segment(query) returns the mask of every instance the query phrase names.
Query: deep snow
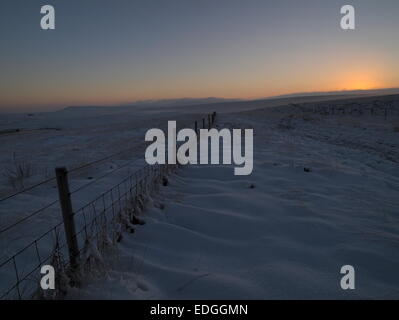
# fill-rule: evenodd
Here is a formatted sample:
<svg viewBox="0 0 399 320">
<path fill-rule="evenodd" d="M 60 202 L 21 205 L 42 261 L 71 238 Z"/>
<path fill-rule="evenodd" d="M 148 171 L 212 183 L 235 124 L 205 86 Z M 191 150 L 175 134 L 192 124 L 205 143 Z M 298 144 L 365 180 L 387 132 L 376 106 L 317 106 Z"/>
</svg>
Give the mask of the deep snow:
<svg viewBox="0 0 399 320">
<path fill-rule="evenodd" d="M 218 119 L 218 127 L 255 128 L 255 164 L 253 174 L 247 177 L 236 177 L 230 166 L 189 166 L 183 168 L 170 178 L 170 183 L 152 200 L 143 216 L 147 224 L 139 228 L 136 234 L 127 237 L 105 260 L 107 266 L 105 274 L 87 281 L 82 288 L 72 290 L 67 298 L 92 299 L 274 299 L 399 299 L 398 211 L 399 205 L 398 133 L 393 130 L 391 120 L 373 117 L 302 115 L 289 106 L 273 110 L 268 109 L 221 115 Z M 340 286 L 341 267 L 348 264 L 354 266 L 356 273 L 356 290 L 343 291 Z M 281 119 L 292 114 L 291 128 L 280 127 Z"/>
<path fill-rule="evenodd" d="M 12 115 L 1 118 L 1 130 L 20 126 L 28 130 L 0 136 L 2 169 L 10 164 L 13 152 L 32 163 L 34 174 L 26 183 L 32 183 L 50 175 L 57 164 L 73 167 L 131 146 L 133 152 L 82 171 L 71 177 L 72 189 L 131 160 L 129 166 L 92 186 L 73 199 L 77 208 L 143 165 L 144 132 L 151 127 L 165 127 L 168 119 L 191 124 L 207 112 L 218 111 L 218 128 L 254 128 L 254 172 L 248 177 L 234 177 L 232 166 L 185 166 L 170 177 L 168 186 L 160 188 L 160 193 L 152 198 L 142 216 L 147 225 L 137 227 L 135 235 L 126 234 L 121 243 L 104 256 L 105 272 L 87 278 L 79 289 L 70 289 L 67 299 L 220 299 L 241 298 L 245 299 L 308 298 L 399 298 L 398 216 L 399 200 L 399 139 L 394 127 L 399 125 L 397 113 L 385 120 L 382 115 L 374 116 L 304 114 L 295 107 L 284 104 L 298 101 L 291 99 L 269 104 L 229 104 L 142 110 L 70 110 L 32 116 Z M 0 237 L 0 261 L 5 259 L 60 219 L 59 208 L 55 206 L 29 224 Z M 28 212 L 56 198 L 55 184 L 49 184 L 11 201 L 0 204 L 0 223 L 7 224 L 22 217 Z M 343 291 L 340 287 L 340 267 L 347 264 L 354 265 L 356 272 L 356 291 Z M 2 179 L 0 195 L 10 194 L 12 188 Z M 372 104 L 374 97 L 355 100 L 365 105 Z M 349 101 L 321 102 L 316 105 L 345 104 Z M 386 97 L 395 102 L 395 107 L 399 108 L 399 97 Z M 12 275 L 0 273 L 3 284 Z M 39 128 L 61 128 L 61 131 L 43 130 Z"/>
</svg>

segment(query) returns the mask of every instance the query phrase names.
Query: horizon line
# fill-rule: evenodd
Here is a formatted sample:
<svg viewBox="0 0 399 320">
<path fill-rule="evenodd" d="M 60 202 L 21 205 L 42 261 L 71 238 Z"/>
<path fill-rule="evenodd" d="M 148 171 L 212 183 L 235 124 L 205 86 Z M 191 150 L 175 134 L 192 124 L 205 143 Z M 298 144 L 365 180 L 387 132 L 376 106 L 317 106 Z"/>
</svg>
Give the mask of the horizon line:
<svg viewBox="0 0 399 320">
<path fill-rule="evenodd" d="M 150 106 L 152 102 L 155 106 L 161 106 L 159 103 L 176 102 L 178 106 L 186 106 L 208 104 L 212 104 L 232 102 L 245 102 L 265 100 L 315 96 L 332 95 L 366 94 L 371 94 L 388 91 L 398 91 L 397 94 L 399 94 L 399 87 L 387 87 L 389 88 L 366 89 L 361 89 L 322 91 L 311 91 L 297 92 L 275 95 L 253 98 L 232 98 L 208 96 L 206 97 L 188 97 L 172 98 L 150 99 L 143 99 L 130 102 L 125 102 L 116 104 L 100 105 L 94 105 L 96 104 L 88 105 L 80 104 L 58 107 L 51 109 L 51 107 L 47 107 L 46 110 L 41 111 L 22 107 L 22 111 L 3 111 L 0 106 L 0 113 L 5 114 L 44 113 L 61 111 L 68 108 L 115 108 L 132 107 L 136 106 L 138 107 L 147 105 Z M 185 100 L 192 100 L 192 104 L 178 104 Z M 171 107 L 175 105 L 170 104 L 169 105 L 165 105 L 165 107 Z M 205 100 L 211 100 L 213 99 L 216 101 L 206 102 Z"/>
</svg>

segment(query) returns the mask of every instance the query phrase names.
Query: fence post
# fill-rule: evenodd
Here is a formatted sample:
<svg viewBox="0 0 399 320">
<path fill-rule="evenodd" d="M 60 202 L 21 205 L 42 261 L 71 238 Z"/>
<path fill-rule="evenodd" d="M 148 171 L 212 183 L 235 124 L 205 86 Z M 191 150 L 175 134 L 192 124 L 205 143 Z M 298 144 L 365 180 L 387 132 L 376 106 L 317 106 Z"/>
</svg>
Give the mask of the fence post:
<svg viewBox="0 0 399 320">
<path fill-rule="evenodd" d="M 209 113 L 208 116 L 208 129 L 211 129 L 211 117 Z"/>
<path fill-rule="evenodd" d="M 214 111 L 212 117 L 212 123 L 216 122 L 215 121 L 216 115 L 216 111 Z"/>
<path fill-rule="evenodd" d="M 198 125 L 196 120 L 195 123 L 195 133 L 198 134 Z"/>
<path fill-rule="evenodd" d="M 69 255 L 70 264 L 73 270 L 77 265 L 77 260 L 79 253 L 77 240 L 76 235 L 74 219 L 68 181 L 67 172 L 65 167 L 55 169 L 58 188 L 59 198 L 60 203 L 62 211 L 64 228 L 66 237 Z"/>
<path fill-rule="evenodd" d="M 203 129 L 205 129 L 205 118 L 202 119 L 203 125 Z"/>
</svg>

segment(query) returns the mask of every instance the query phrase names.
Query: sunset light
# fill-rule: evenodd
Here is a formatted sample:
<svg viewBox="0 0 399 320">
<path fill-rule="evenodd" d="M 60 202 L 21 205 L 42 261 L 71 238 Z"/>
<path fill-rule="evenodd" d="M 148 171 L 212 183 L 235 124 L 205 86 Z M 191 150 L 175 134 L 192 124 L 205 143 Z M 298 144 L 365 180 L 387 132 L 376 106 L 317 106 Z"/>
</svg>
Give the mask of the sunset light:
<svg viewBox="0 0 399 320">
<path fill-rule="evenodd" d="M 341 30 L 340 25 L 340 2 L 334 0 L 319 6 L 318 1 L 308 0 L 303 10 L 292 10 L 290 2 L 278 3 L 249 1 L 245 4 L 235 0 L 215 2 L 189 1 L 182 10 L 180 1 L 160 2 L 155 7 L 146 2 L 135 8 L 134 2 L 120 0 L 121 6 L 112 6 L 108 0 L 96 8 L 83 2 L 76 11 L 67 2 L 55 0 L 60 23 L 52 31 L 32 27 L 38 25 L 38 14 L 31 13 L 22 21 L 15 19 L 4 25 L 0 30 L 3 39 L 12 39 L 0 53 L 1 76 L 0 85 L 0 110 L 14 111 L 59 109 L 71 105 L 119 105 L 147 99 L 198 98 L 213 97 L 247 99 L 257 99 L 277 95 L 304 92 L 385 88 L 399 87 L 399 74 L 397 34 L 399 27 L 395 14 L 398 4 L 391 4 L 390 10 L 372 1 L 363 1 L 358 7 L 360 17 L 355 30 Z M 1 10 L 1 20 L 6 22 L 8 11 L 18 12 L 12 1 L 8 1 L 9 10 Z M 37 12 L 34 0 L 23 4 L 26 12 Z M 383 37 L 380 30 L 386 26 Z"/>
<path fill-rule="evenodd" d="M 68 318 L 77 318 L 86 304 L 74 301 L 89 299 L 88 312 L 108 310 L 111 315 L 124 314 L 133 319 L 249 319 L 257 315 L 265 318 L 291 309 L 297 318 L 298 300 L 399 300 L 399 40 L 399 0 L 128 0 L 0 0 L 0 301 L 2 309 L 9 304 L 12 316 L 29 306 L 37 306 L 37 315 L 60 318 L 68 310 L 75 313 Z M 347 311 L 336 306 L 325 310 L 330 317 L 343 318 Z M 306 316 L 324 317 L 306 305 Z M 275 313 L 264 301 L 277 301 Z M 286 308 L 282 300 L 295 301 L 295 306 Z M 20 305 L 1 300 L 23 300 Z M 379 318 L 389 313 L 379 307 Z"/>
</svg>

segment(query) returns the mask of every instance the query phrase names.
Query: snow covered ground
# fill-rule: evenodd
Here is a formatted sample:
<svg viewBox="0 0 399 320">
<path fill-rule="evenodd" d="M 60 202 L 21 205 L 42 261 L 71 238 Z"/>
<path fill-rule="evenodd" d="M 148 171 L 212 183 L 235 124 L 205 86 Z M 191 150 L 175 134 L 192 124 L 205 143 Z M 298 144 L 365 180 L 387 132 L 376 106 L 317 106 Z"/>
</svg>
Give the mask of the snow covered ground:
<svg viewBox="0 0 399 320">
<path fill-rule="evenodd" d="M 37 239 L 41 238 L 39 245 L 39 254 L 42 260 L 50 255 L 54 242 L 54 236 L 50 234 L 44 238 L 40 237 L 62 221 L 58 196 L 55 179 L 51 180 L 55 174 L 54 169 L 58 166 L 65 166 L 70 170 L 114 154 L 116 156 L 72 172 L 69 176 L 70 189 L 73 194 L 72 199 L 74 210 L 88 203 L 145 165 L 143 157 L 145 147 L 144 134 L 151 127 L 163 128 L 169 119 L 175 119 L 182 125 L 186 123 L 192 125 L 199 116 L 195 114 L 189 115 L 170 115 L 166 112 L 155 117 L 145 111 L 140 111 L 129 108 L 114 109 L 110 108 L 69 108 L 58 112 L 40 113 L 34 115 L 20 114 L 0 115 L 0 266 Z M 38 263 L 35 247 L 31 246 L 16 258 L 17 266 L 20 278 L 28 274 Z M 4 288 L 8 289 L 16 280 L 12 259 L 0 268 L 0 298 Z M 14 179 L 20 165 L 29 167 L 29 175 L 23 177 L 22 181 Z M 29 187 L 45 179 L 50 179 L 49 182 L 10 198 L 16 192 Z M 17 132 L 7 132 L 13 128 L 19 128 Z M 127 152 L 120 153 L 121 149 Z M 30 280 L 28 284 L 35 283 Z M 80 188 L 84 189 L 75 193 Z"/>
<path fill-rule="evenodd" d="M 311 299 L 399 299 L 399 223 L 399 152 L 399 138 L 394 129 L 397 118 L 341 116 L 327 116 L 300 113 L 291 106 L 220 115 L 218 119 L 218 127 L 255 128 L 255 166 L 252 176 L 237 177 L 230 166 L 191 166 L 183 168 L 170 178 L 170 184 L 162 188 L 160 194 L 153 198 L 143 216 L 147 224 L 138 228 L 136 234 L 127 236 L 104 260 L 106 271 L 102 276 L 90 279 L 79 289 L 71 290 L 69 299 Z M 343 291 L 340 286 L 340 270 L 343 265 L 352 265 L 356 272 L 356 290 Z M 287 116 L 291 119 L 289 127 L 281 125 Z"/>
<path fill-rule="evenodd" d="M 191 107 L 157 108 L 140 110 L 99 108 L 75 109 L 33 115 L 9 115 L 0 117 L 0 130 L 23 128 L 20 132 L 0 134 L 1 168 L 5 170 L 16 158 L 31 163 L 33 174 L 24 183 L 29 184 L 51 175 L 55 166 L 64 165 L 72 168 L 125 148 L 133 148 L 131 153 L 84 170 L 71 177 L 72 190 L 132 160 L 131 165 L 93 186 L 73 199 L 77 205 L 88 201 L 142 165 L 145 130 L 154 127 L 164 128 L 169 118 L 189 125 L 209 111 L 218 111 L 218 128 L 254 128 L 254 169 L 252 175 L 245 177 L 234 176 L 232 166 L 187 166 L 178 170 L 151 200 L 142 216 L 147 225 L 137 227 L 134 235 L 126 234 L 121 243 L 104 257 L 105 270 L 88 278 L 79 289 L 70 290 L 67 299 L 201 299 L 356 298 L 399 298 L 399 229 L 399 132 L 394 131 L 399 125 L 398 113 L 384 120 L 384 116 L 367 114 L 323 115 L 303 112 L 288 103 L 299 103 L 306 107 L 349 104 L 351 100 L 334 102 L 327 98 L 317 97 L 253 103 L 236 102 Z M 0 237 L 0 262 L 5 259 L 60 219 L 59 207 L 53 207 L 31 223 Z M 56 198 L 55 185 L 51 183 L 18 198 L 0 204 L 0 226 L 18 220 L 28 212 Z M 348 263 L 356 269 L 356 291 L 343 291 L 340 287 L 340 268 Z M 0 185 L 1 198 L 14 190 L 3 175 Z M 372 105 L 375 98 L 356 98 L 363 106 Z M 395 108 L 399 108 L 399 96 L 377 99 L 393 101 Z M 0 272 L 0 279 L 10 276 Z"/>
</svg>

